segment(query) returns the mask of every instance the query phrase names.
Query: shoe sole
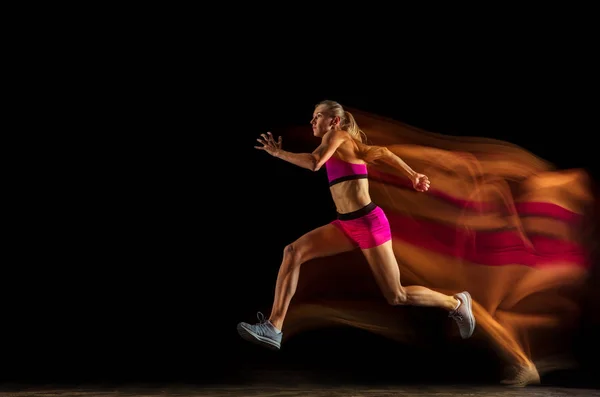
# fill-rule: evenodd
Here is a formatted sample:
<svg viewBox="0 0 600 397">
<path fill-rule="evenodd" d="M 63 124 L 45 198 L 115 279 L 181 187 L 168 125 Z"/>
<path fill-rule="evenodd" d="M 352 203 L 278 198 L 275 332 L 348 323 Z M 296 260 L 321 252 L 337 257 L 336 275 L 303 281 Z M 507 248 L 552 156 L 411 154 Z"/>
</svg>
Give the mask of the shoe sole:
<svg viewBox="0 0 600 397">
<path fill-rule="evenodd" d="M 280 350 L 280 344 L 268 338 L 260 336 L 249 330 L 245 328 L 242 324 L 237 324 L 237 330 L 240 336 L 244 339 L 255 344 L 265 347 L 271 350 Z"/>
<path fill-rule="evenodd" d="M 472 320 L 473 325 L 470 331 L 470 332 L 467 336 L 462 339 L 465 339 L 470 338 L 474 332 L 476 325 L 476 321 L 474 316 L 472 312 L 472 301 L 471 297 L 469 293 L 465 291 L 461 294 L 465 296 L 466 296 L 467 300 L 468 313 L 469 313 Z"/>
</svg>

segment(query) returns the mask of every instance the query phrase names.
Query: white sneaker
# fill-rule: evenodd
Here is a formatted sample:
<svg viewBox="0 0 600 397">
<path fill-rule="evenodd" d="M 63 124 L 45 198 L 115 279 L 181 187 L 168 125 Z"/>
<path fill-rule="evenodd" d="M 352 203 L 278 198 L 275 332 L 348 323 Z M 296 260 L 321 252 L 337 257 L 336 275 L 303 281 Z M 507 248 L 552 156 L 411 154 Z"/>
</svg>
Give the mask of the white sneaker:
<svg viewBox="0 0 600 397">
<path fill-rule="evenodd" d="M 237 330 L 240 336 L 244 339 L 251 342 L 273 350 L 280 350 L 283 332 L 277 332 L 277 331 L 273 325 L 269 321 L 265 319 L 263 314 L 258 312 L 259 323 L 253 324 L 242 322 L 237 325 Z"/>
<path fill-rule="evenodd" d="M 472 336 L 476 325 L 476 321 L 472 312 L 472 302 L 470 294 L 466 290 L 453 296 L 461 302 L 458 308 L 450 312 L 448 317 L 451 317 L 456 321 L 459 328 L 460 334 L 463 339 L 466 339 Z"/>
</svg>

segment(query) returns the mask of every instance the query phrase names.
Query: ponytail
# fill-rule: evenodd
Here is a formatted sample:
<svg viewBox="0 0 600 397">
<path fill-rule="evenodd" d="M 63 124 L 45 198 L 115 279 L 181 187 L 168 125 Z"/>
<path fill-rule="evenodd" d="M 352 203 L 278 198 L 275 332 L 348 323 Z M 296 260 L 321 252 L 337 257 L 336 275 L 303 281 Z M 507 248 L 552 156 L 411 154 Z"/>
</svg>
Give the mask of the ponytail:
<svg viewBox="0 0 600 397">
<path fill-rule="evenodd" d="M 342 129 L 346 130 L 354 139 L 362 143 L 366 143 L 367 138 L 365 133 L 359 128 L 352 114 L 348 111 L 344 111 L 344 123 Z"/>
<path fill-rule="evenodd" d="M 359 142 L 359 157 L 367 163 L 372 163 L 376 161 L 389 156 L 389 151 L 386 147 L 369 145 L 367 143 L 367 136 L 358 126 L 353 116 L 350 112 L 344 111 L 345 120 L 343 128 L 357 141 Z"/>
<path fill-rule="evenodd" d="M 325 112 L 332 117 L 336 116 L 340 118 L 340 128 L 350 134 L 350 135 L 357 144 L 360 158 L 369 163 L 388 156 L 389 154 L 387 148 L 380 146 L 372 146 L 367 143 L 367 136 L 359 127 L 354 117 L 349 111 L 345 111 L 341 105 L 337 102 L 329 100 L 325 100 L 318 103 L 316 107 L 325 107 Z"/>
</svg>

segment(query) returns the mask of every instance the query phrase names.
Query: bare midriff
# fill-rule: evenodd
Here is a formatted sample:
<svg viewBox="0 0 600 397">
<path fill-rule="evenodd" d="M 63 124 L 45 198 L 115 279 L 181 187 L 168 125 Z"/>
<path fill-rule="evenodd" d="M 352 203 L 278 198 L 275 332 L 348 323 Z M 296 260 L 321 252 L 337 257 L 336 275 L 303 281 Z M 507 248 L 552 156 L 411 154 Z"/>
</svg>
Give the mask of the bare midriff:
<svg viewBox="0 0 600 397">
<path fill-rule="evenodd" d="M 368 179 L 358 179 L 356 180 L 351 180 L 338 183 L 330 187 L 330 191 L 338 213 L 342 214 L 352 212 L 364 207 L 372 201 L 369 192 L 369 188 Z"/>
</svg>

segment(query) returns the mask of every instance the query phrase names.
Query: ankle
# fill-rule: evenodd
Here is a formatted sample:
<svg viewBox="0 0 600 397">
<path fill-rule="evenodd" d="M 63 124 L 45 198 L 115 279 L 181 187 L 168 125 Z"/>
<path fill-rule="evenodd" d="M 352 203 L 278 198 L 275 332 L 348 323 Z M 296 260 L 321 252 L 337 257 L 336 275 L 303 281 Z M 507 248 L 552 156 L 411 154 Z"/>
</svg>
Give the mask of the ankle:
<svg viewBox="0 0 600 397">
<path fill-rule="evenodd" d="M 270 324 L 275 327 L 278 331 L 281 331 L 282 326 L 282 322 L 277 320 L 271 319 L 269 319 Z"/>
<path fill-rule="evenodd" d="M 462 303 L 459 299 L 453 296 L 451 298 L 450 296 L 448 307 L 447 307 L 449 311 L 455 311 Z"/>
</svg>

